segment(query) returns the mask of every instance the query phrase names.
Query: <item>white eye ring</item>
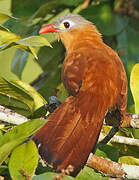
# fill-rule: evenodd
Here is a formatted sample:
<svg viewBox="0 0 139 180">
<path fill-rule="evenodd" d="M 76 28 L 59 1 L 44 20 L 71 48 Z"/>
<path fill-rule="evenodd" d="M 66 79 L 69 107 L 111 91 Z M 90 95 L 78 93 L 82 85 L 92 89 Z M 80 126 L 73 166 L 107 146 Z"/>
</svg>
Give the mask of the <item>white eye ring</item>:
<svg viewBox="0 0 139 180">
<path fill-rule="evenodd" d="M 64 20 L 61 24 L 60 26 L 66 28 L 64 29 L 68 29 L 74 26 L 76 24 L 74 22 L 67 19 L 68 20 Z"/>
</svg>

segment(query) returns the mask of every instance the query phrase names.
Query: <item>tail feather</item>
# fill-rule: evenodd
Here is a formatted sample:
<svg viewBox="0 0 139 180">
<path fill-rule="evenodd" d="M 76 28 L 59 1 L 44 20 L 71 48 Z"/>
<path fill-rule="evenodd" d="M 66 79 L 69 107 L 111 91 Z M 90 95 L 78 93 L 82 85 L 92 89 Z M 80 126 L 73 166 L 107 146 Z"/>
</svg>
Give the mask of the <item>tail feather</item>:
<svg viewBox="0 0 139 180">
<path fill-rule="evenodd" d="M 87 94 L 81 97 L 82 102 L 80 102 L 80 97 L 71 97 L 73 96 L 68 97 L 66 101 L 57 108 L 54 112 L 49 118 L 50 121 L 43 127 L 33 136 L 33 140 L 38 144 L 40 144 L 39 151 L 43 159 L 50 164 L 54 166 L 58 170 L 65 169 L 68 165 L 72 165 L 75 169 L 73 175 L 76 175 L 84 165 L 87 159 L 89 154 L 96 143 L 98 137 L 103 123 L 103 120 L 107 110 L 107 105 L 102 104 L 102 98 L 101 103 L 97 97 L 93 97 Z M 83 110 L 87 109 L 86 112 Z"/>
</svg>

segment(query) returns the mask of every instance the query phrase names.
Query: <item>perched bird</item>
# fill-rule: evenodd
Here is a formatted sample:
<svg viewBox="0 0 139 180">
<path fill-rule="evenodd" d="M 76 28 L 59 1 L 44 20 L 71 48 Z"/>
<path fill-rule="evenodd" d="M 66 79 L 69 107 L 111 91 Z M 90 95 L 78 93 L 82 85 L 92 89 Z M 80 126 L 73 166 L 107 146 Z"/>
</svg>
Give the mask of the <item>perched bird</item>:
<svg viewBox="0 0 139 180">
<path fill-rule="evenodd" d="M 91 22 L 76 14 L 68 14 L 60 17 L 52 24 L 47 25 L 41 28 L 40 33 L 54 32 L 63 43 L 66 49 L 66 56 L 63 64 L 62 75 L 62 80 L 70 96 L 48 117 L 50 121 L 45 124 L 41 129 L 34 134 L 33 139 L 39 146 L 39 151 L 42 158 L 49 164 L 50 164 L 58 171 L 65 169 L 71 164 L 75 170 L 71 174 L 75 176 L 85 164 L 91 150 L 95 148 L 105 116 L 109 109 L 115 109 L 118 114 L 119 126 L 124 118 L 126 110 L 127 98 L 127 80 L 125 71 L 122 63 L 116 52 L 104 43 L 100 34 L 95 26 Z"/>
</svg>

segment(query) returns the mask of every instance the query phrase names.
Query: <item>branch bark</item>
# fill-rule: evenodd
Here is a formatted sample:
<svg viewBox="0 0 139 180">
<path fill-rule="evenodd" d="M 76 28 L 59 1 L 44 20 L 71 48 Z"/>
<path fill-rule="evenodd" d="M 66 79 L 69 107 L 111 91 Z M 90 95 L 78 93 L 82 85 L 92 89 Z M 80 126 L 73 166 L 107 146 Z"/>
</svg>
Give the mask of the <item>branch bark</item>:
<svg viewBox="0 0 139 180">
<path fill-rule="evenodd" d="M 135 146 L 139 146 L 139 139 L 136 139 L 127 137 L 114 135 L 113 138 L 111 138 L 110 142 L 115 142 L 120 143 L 124 144 L 122 143 L 129 145 Z M 104 141 L 104 139 L 106 136 L 107 135 L 101 132 L 99 138 L 98 142 L 101 142 L 103 139 Z"/>
<path fill-rule="evenodd" d="M 104 175 L 115 177 L 118 177 L 126 179 L 136 179 L 138 180 L 139 178 L 139 166 L 134 165 L 130 165 L 122 164 L 105 159 L 101 157 L 99 157 L 90 153 L 87 163 L 87 167 L 88 166 L 94 169 L 95 169 L 100 172 L 103 172 Z"/>
<path fill-rule="evenodd" d="M 23 123 L 29 120 L 25 117 L 9 109 L 5 107 L 0 105 L 0 120 L 6 122 L 13 124 L 14 124 L 18 125 Z"/>
</svg>

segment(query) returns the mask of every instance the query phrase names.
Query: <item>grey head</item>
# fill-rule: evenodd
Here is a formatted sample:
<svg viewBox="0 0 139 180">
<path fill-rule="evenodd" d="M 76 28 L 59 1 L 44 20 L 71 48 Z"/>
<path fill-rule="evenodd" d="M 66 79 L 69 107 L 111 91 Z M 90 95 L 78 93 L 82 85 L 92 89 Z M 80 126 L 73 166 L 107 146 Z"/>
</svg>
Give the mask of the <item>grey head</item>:
<svg viewBox="0 0 139 180">
<path fill-rule="evenodd" d="M 70 30 L 71 29 L 75 28 L 79 28 L 83 26 L 83 25 L 92 24 L 92 23 L 81 16 L 77 14 L 66 14 L 57 19 L 53 22 L 53 26 L 56 28 L 58 28 L 57 32 Z"/>
</svg>

